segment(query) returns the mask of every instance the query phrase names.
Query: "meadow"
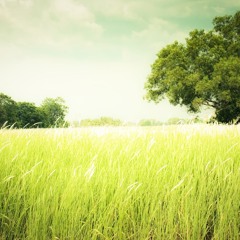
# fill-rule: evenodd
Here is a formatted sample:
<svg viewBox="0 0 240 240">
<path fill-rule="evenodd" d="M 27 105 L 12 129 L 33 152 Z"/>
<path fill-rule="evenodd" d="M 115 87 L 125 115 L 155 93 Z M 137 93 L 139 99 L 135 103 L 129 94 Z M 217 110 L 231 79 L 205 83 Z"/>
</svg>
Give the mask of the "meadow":
<svg viewBox="0 0 240 240">
<path fill-rule="evenodd" d="M 116 239 L 120 240 L 181 239 L 197 240 L 204 239 L 240 239 L 240 126 L 204 125 L 182 125 L 147 128 L 134 127 L 64 129 L 42 129 L 28 130 L 0 129 L 0 240 L 25 239 L 33 240 L 56 239 L 66 240 L 71 239 L 89 240 Z"/>
</svg>

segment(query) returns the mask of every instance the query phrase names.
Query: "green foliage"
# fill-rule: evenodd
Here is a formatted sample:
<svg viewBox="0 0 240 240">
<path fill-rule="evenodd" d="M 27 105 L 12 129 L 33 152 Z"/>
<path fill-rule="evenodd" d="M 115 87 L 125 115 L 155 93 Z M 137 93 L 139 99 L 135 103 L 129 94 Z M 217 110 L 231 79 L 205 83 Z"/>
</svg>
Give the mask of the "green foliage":
<svg viewBox="0 0 240 240">
<path fill-rule="evenodd" d="M 16 123 L 17 119 L 17 103 L 10 97 L 2 93 L 0 93 L 0 127 L 4 125 L 5 124 L 10 125 L 10 126 Z"/>
<path fill-rule="evenodd" d="M 171 125 L 184 124 L 189 124 L 200 123 L 204 123 L 204 121 L 197 116 L 195 118 L 191 119 L 186 119 L 176 118 L 172 118 L 168 119 L 167 124 L 167 125 Z"/>
<path fill-rule="evenodd" d="M 181 44 L 176 42 L 165 47 L 158 53 L 156 61 L 152 64 L 152 70 L 145 85 L 145 88 L 147 92 L 146 97 L 149 101 L 159 102 L 164 98 L 168 98 L 170 102 L 175 105 L 185 105 L 190 112 L 197 112 L 201 110 L 202 106 L 206 106 L 215 109 L 216 121 L 228 123 L 232 121 L 240 116 L 240 101 L 239 103 L 240 90 L 240 11 L 233 16 L 216 17 L 213 21 L 214 26 L 213 30 L 206 32 L 203 30 L 195 30 L 190 32 L 185 44 Z"/>
<path fill-rule="evenodd" d="M 163 125 L 163 123 L 157 120 L 153 119 L 143 119 L 139 121 L 138 125 L 141 126 L 159 126 Z"/>
<path fill-rule="evenodd" d="M 17 103 L 18 107 L 17 116 L 18 120 L 17 123 L 17 127 L 22 128 L 33 128 L 40 127 L 42 126 L 44 121 L 44 117 L 42 113 L 39 109 L 39 108 L 35 106 L 35 104 L 27 102 L 19 102 Z"/>
<path fill-rule="evenodd" d="M 183 119 L 177 118 L 170 118 L 169 120 L 168 118 L 167 124 L 171 125 L 184 124 L 188 122 Z"/>
<path fill-rule="evenodd" d="M 41 105 L 40 108 L 41 111 L 44 116 L 44 126 L 47 127 L 61 127 L 65 126 L 66 122 L 64 119 L 67 112 L 68 108 L 65 104 L 65 100 L 60 97 L 56 97 L 58 98 L 46 98 Z"/>
<path fill-rule="evenodd" d="M 68 109 L 63 99 L 59 97 L 54 99 L 50 98 L 45 99 L 40 107 L 35 106 L 35 104 L 27 102 L 16 102 L 10 97 L 0 92 L 0 127 L 7 126 L 13 126 L 19 128 L 25 128 L 48 127 L 59 127 L 68 126 L 64 119 Z"/>
<path fill-rule="evenodd" d="M 85 119 L 81 120 L 80 125 L 81 126 L 119 126 L 123 125 L 122 121 L 118 119 L 114 119 L 110 117 L 99 117 L 101 118 L 93 119 Z"/>
</svg>

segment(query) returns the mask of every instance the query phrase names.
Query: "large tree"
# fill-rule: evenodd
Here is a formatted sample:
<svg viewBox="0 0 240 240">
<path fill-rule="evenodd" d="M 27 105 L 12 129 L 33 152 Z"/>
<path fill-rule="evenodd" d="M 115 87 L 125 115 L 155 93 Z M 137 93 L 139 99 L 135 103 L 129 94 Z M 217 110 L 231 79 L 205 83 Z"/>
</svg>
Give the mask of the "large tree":
<svg viewBox="0 0 240 240">
<path fill-rule="evenodd" d="M 203 106 L 212 107 L 215 111 L 215 119 L 220 122 L 228 123 L 233 121 L 239 119 L 240 115 L 240 10 L 232 16 L 215 17 L 213 21 L 213 29 L 209 31 L 199 30 L 195 30 L 189 33 L 189 37 L 187 38 L 185 43 L 178 43 L 177 41 L 172 44 L 168 45 L 157 54 L 157 58 L 153 64 L 151 72 L 145 85 L 146 92 L 146 99 L 150 101 L 159 102 L 164 98 L 168 98 L 170 102 L 175 105 L 185 105 L 190 112 L 200 112 Z"/>
</svg>

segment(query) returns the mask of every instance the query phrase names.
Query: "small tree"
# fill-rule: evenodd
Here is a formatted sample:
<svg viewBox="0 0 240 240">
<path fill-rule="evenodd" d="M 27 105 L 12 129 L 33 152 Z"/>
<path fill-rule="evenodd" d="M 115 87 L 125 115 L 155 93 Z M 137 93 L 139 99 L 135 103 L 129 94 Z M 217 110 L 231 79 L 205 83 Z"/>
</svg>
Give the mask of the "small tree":
<svg viewBox="0 0 240 240">
<path fill-rule="evenodd" d="M 16 123 L 17 119 L 17 103 L 10 97 L 2 93 L 0 93 L 0 126 L 2 126 L 7 122 L 8 125 L 12 125 Z"/>
<path fill-rule="evenodd" d="M 62 97 L 58 97 L 54 99 L 52 98 L 46 98 L 43 102 L 40 107 L 40 111 L 42 112 L 43 116 L 43 126 L 46 127 L 61 127 L 66 126 L 66 124 L 65 117 L 68 110 L 68 108 L 65 104 L 65 102 Z"/>
<path fill-rule="evenodd" d="M 170 102 L 175 105 L 185 105 L 190 112 L 200 112 L 203 105 L 215 109 L 216 120 L 220 122 L 229 123 L 240 117 L 240 10 L 233 16 L 216 17 L 213 21 L 213 30 L 206 32 L 203 30 L 195 30 L 190 33 L 184 45 L 176 42 L 165 47 L 158 53 L 156 61 L 153 63 L 151 73 L 145 85 L 145 88 L 147 92 L 146 97 L 149 101 L 159 102 L 164 98 L 168 98 Z"/>
</svg>

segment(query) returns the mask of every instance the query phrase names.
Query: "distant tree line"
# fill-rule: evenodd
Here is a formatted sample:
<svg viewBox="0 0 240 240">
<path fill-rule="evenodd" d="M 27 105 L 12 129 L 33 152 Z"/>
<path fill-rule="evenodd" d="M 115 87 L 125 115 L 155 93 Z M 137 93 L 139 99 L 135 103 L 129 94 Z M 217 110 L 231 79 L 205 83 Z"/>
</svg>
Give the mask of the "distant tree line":
<svg viewBox="0 0 240 240">
<path fill-rule="evenodd" d="M 16 102 L 10 97 L 0 92 L 0 127 L 10 126 L 14 126 L 16 128 L 35 128 L 39 127 L 41 128 L 56 127 L 60 127 L 67 126 L 65 118 L 68 108 L 65 104 L 65 101 L 61 97 L 53 98 L 46 98 L 39 107 L 33 103 L 29 102 Z"/>
<path fill-rule="evenodd" d="M 164 124 L 163 122 L 153 119 L 143 119 L 139 121 L 138 125 L 141 126 L 160 126 Z"/>
<path fill-rule="evenodd" d="M 80 127 L 97 126 L 123 126 L 124 124 L 121 120 L 112 118 L 110 117 L 99 117 L 101 118 L 89 119 L 84 119 L 80 121 L 73 121 L 71 125 L 74 127 Z"/>
<path fill-rule="evenodd" d="M 155 127 L 153 126 L 172 125 L 185 124 L 204 123 L 208 123 L 202 119 L 198 117 L 192 118 L 194 119 L 190 119 L 176 118 L 178 117 L 168 119 L 166 122 L 164 122 L 154 119 L 143 119 L 138 122 L 139 123 L 128 122 L 124 122 L 118 119 L 116 119 L 109 117 L 99 117 L 101 118 L 89 119 L 84 119 L 80 121 L 74 121 L 70 122 L 70 126 L 73 127 L 84 127 L 105 126 L 138 126 L 145 127 L 150 126 Z"/>
<path fill-rule="evenodd" d="M 192 119 L 186 119 L 180 118 L 174 117 L 176 118 L 171 118 L 166 121 L 167 122 L 162 122 L 158 120 L 152 119 L 143 119 L 139 121 L 138 125 L 141 126 L 154 126 L 171 125 L 186 124 L 203 123 L 208 123 L 203 120 L 197 117 L 196 117 Z"/>
</svg>

